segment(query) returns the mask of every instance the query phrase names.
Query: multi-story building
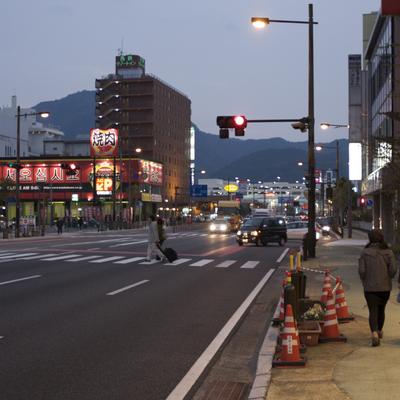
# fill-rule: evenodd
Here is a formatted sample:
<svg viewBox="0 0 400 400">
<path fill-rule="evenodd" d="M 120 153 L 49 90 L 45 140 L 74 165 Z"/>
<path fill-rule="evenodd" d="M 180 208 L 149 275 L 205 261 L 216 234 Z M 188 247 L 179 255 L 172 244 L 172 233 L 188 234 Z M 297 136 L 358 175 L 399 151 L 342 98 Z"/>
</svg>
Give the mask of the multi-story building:
<svg viewBox="0 0 400 400">
<path fill-rule="evenodd" d="M 116 73 L 96 80 L 96 126 L 101 129 L 118 128 L 120 137 L 120 152 L 124 155 L 131 155 L 135 153 L 135 148 L 141 148 L 141 154 L 145 159 L 157 162 L 161 162 L 164 166 L 164 181 L 161 195 L 172 204 L 179 205 L 188 204 L 189 200 L 190 168 L 190 154 L 191 103 L 188 97 L 153 75 L 145 74 L 145 60 L 139 56 L 133 55 L 118 55 L 116 59 Z"/>
<path fill-rule="evenodd" d="M 399 175 L 400 167 L 398 161 L 400 137 L 400 3 L 382 0 L 382 12 L 364 15 L 364 42 L 364 67 L 362 116 L 365 120 L 362 125 L 363 170 L 362 195 L 368 197 L 368 202 L 373 209 L 373 227 L 383 229 L 386 239 L 390 242 L 394 241 L 396 228 L 399 222 L 398 214 L 399 208 L 397 204 L 400 193 L 400 180 L 395 176 Z M 398 170 L 397 174 L 393 168 L 397 166 Z"/>
</svg>

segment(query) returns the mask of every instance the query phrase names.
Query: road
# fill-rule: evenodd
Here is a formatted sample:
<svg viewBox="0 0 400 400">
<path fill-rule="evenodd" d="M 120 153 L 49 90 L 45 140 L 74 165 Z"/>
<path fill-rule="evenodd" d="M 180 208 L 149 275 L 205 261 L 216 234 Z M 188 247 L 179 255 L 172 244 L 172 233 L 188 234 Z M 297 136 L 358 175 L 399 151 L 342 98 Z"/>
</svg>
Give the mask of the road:
<svg viewBox="0 0 400 400">
<path fill-rule="evenodd" d="M 146 246 L 146 231 L 130 231 L 85 232 L 61 236 L 0 241 L 0 340 L 2 364 L 0 376 L 1 399 L 6 400 L 50 400 L 177 399 L 191 387 L 191 380 L 184 377 L 201 356 L 204 361 L 213 356 L 210 344 L 220 345 L 217 334 L 230 335 L 235 316 L 237 310 L 271 283 L 270 279 L 285 248 L 271 244 L 267 247 L 238 247 L 233 235 L 211 235 L 202 229 L 168 234 L 167 246 L 177 249 L 180 258 L 172 264 L 144 261 Z"/>
</svg>

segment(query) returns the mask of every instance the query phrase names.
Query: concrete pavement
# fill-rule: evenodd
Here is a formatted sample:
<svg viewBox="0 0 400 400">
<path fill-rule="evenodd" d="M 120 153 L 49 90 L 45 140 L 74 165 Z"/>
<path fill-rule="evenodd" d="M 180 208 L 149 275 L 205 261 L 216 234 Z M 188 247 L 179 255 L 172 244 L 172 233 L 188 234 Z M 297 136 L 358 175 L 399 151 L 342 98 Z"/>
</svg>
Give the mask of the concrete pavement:
<svg viewBox="0 0 400 400">
<path fill-rule="evenodd" d="M 391 297 L 386 309 L 386 320 L 384 328 L 384 337 L 379 347 L 371 347 L 367 307 L 358 273 L 358 257 L 367 239 L 366 233 L 354 230 L 352 239 L 343 239 L 336 242 L 319 246 L 317 250 L 317 258 L 304 262 L 304 267 L 316 269 L 329 269 L 333 275 L 343 277 L 345 295 L 350 311 L 355 317 L 355 321 L 345 324 L 340 324 L 339 329 L 347 338 L 347 343 L 329 343 L 307 348 L 307 367 L 292 369 L 272 369 L 272 377 L 266 397 L 267 400 L 296 399 L 317 400 L 321 399 L 334 400 L 350 399 L 355 400 L 368 400 L 373 399 L 386 400 L 399 398 L 399 387 L 400 365 L 398 361 L 400 354 L 400 305 L 395 301 L 398 291 L 395 279 Z M 316 299 L 320 298 L 324 275 L 307 272 L 307 295 Z"/>
</svg>

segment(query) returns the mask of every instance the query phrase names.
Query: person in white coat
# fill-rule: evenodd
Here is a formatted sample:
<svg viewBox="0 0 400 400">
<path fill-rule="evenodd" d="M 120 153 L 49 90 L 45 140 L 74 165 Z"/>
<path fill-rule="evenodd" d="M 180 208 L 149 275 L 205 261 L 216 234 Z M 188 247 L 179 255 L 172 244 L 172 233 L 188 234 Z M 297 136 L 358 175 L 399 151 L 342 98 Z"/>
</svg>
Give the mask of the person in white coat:
<svg viewBox="0 0 400 400">
<path fill-rule="evenodd" d="M 163 262 L 167 261 L 164 255 L 159 248 L 160 240 L 158 232 L 158 228 L 156 220 L 154 216 L 149 217 L 148 237 L 148 241 L 147 254 L 146 261 L 150 262 L 154 255 L 160 257 L 161 261 Z"/>
</svg>

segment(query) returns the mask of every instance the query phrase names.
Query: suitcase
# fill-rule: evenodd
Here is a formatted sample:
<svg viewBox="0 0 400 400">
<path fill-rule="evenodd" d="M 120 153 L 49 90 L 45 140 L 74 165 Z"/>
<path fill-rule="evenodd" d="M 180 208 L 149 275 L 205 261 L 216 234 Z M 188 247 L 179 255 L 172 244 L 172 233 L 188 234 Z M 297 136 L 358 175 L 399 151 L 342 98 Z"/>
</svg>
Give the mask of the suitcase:
<svg viewBox="0 0 400 400">
<path fill-rule="evenodd" d="M 178 256 L 175 250 L 171 248 L 164 248 L 166 249 L 161 249 L 164 255 L 170 263 L 171 263 L 177 259 L 178 257 Z"/>
</svg>

